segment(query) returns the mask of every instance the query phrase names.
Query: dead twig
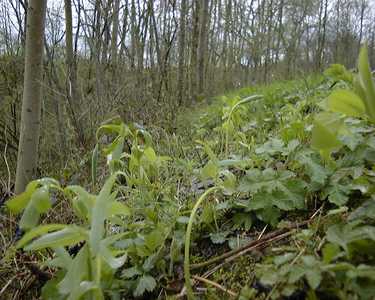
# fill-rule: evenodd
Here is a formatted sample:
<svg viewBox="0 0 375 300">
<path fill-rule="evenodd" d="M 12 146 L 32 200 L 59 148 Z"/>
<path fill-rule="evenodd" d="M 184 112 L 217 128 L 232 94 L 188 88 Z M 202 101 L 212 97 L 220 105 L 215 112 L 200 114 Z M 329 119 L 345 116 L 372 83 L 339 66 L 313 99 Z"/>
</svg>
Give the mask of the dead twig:
<svg viewBox="0 0 375 300">
<path fill-rule="evenodd" d="M 191 276 L 196 280 L 204 283 L 207 284 L 211 285 L 220 290 L 228 294 L 233 297 L 237 297 L 238 295 L 238 294 L 230 290 L 215 282 L 199 276 L 195 275 Z"/>
</svg>

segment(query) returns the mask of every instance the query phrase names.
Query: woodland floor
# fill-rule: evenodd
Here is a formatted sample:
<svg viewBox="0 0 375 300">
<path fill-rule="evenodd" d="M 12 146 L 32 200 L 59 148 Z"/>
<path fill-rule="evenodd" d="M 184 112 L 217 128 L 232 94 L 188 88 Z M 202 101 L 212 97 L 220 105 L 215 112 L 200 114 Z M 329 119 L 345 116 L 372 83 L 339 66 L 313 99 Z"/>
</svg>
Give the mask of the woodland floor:
<svg viewBox="0 0 375 300">
<path fill-rule="evenodd" d="M 319 76 L 296 81 L 278 82 L 265 86 L 249 87 L 204 101 L 179 113 L 176 133 L 169 133 L 158 127 L 145 128 L 153 138 L 153 150 L 161 157 L 169 158 L 158 166 L 157 176 L 150 175 L 151 185 L 134 190 L 124 188 L 126 203 L 139 216 L 131 222 L 147 225 L 147 231 L 129 226 L 135 234 L 145 236 L 162 226 L 168 236 L 160 242 L 158 261 L 147 274 L 154 277 L 157 283 L 153 290 L 140 295 L 134 294 L 135 280 L 122 277 L 123 285 L 129 287 L 127 292 L 120 288 L 123 297 L 142 299 L 177 298 L 184 295 L 183 245 L 186 226 L 192 207 L 202 192 L 213 186 L 220 186 L 221 190 L 210 195 L 200 208 L 194 224 L 191 246 L 190 267 L 196 296 L 203 299 L 374 299 L 375 274 L 373 245 L 375 238 L 374 215 L 369 215 L 375 208 L 372 198 L 374 177 L 375 147 L 374 127 L 360 120 L 346 119 L 349 135 L 342 139 L 342 147 L 332 154 L 332 161 L 326 162 L 312 146 L 312 129 L 316 114 L 322 110 L 320 103 L 331 93 L 335 79 Z M 53 255 L 50 251 L 25 252 L 14 249 L 15 241 L 20 238 L 17 223 L 19 218 L 8 213 L 3 205 L 1 212 L 0 232 L 1 236 L 0 299 L 30 299 L 39 297 L 43 284 L 54 275 L 54 269 L 39 265 Z M 68 199 L 63 198 L 42 219 L 41 223 L 77 223 Z M 90 163 L 85 164 L 78 175 L 78 183 L 93 192 L 98 191 L 108 174 L 104 158 L 98 162 L 98 187 L 90 188 Z M 145 257 L 134 255 L 124 269 L 144 262 Z"/>
</svg>

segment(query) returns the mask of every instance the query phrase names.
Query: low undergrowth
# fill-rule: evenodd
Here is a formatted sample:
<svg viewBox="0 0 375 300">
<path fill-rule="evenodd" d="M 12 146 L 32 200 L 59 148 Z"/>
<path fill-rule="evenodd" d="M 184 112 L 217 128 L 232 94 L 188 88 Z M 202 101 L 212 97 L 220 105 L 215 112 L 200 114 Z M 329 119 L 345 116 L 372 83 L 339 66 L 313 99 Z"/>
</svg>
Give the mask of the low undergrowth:
<svg viewBox="0 0 375 300">
<path fill-rule="evenodd" d="M 91 175 L 86 174 L 85 185 L 68 185 L 55 179 L 45 178 L 31 182 L 24 193 L 6 201 L 10 213 L 4 214 L 8 235 L 3 236 L 4 245 L 1 271 L 7 279 L 0 293 L 9 296 L 30 286 L 45 299 L 124 299 L 135 298 L 154 299 L 197 298 L 218 299 L 222 297 L 244 299 L 373 299 L 375 292 L 375 226 L 374 182 L 375 178 L 375 90 L 364 47 L 359 58 L 359 72 L 355 75 L 339 65 L 332 65 L 323 75 L 301 80 L 274 83 L 268 86 L 246 88 L 210 100 L 180 114 L 176 134 L 169 134 L 158 128 L 147 128 L 114 120 L 97 130 L 97 145 L 91 155 Z M 20 285 L 18 278 L 30 280 Z M 18 220 L 13 214 L 22 215 Z"/>
</svg>

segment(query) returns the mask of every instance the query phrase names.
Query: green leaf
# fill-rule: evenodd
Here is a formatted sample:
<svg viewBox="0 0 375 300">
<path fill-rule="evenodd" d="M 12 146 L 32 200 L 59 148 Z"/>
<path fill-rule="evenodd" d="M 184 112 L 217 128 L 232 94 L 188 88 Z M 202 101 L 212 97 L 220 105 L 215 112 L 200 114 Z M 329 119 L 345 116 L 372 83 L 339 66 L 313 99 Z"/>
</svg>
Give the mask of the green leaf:
<svg viewBox="0 0 375 300">
<path fill-rule="evenodd" d="M 28 250 L 38 250 L 43 249 L 48 247 L 50 248 L 54 248 L 62 246 L 68 246 L 76 244 L 88 238 L 87 231 L 79 226 L 71 225 L 66 227 L 61 230 L 46 234 L 34 241 L 23 249 Z"/>
<path fill-rule="evenodd" d="M 150 292 L 153 291 L 156 286 L 156 282 L 154 278 L 151 276 L 148 275 L 144 275 L 138 279 L 137 287 L 133 293 L 134 297 L 138 297 L 144 294 L 145 290 L 146 291 Z"/>
<path fill-rule="evenodd" d="M 118 215 L 129 216 L 131 215 L 131 211 L 129 207 L 122 203 L 118 201 L 115 201 L 109 204 L 109 210 L 107 214 L 109 216 Z"/>
<path fill-rule="evenodd" d="M 27 232 L 18 242 L 16 246 L 17 248 L 21 248 L 29 242 L 35 238 L 46 233 L 66 228 L 69 225 L 61 224 L 50 224 L 48 225 L 41 225 Z"/>
<path fill-rule="evenodd" d="M 363 99 L 366 107 L 367 113 L 372 121 L 375 122 L 375 86 L 373 81 L 369 62 L 368 58 L 368 54 L 367 45 L 364 45 L 360 50 L 358 66 L 359 72 L 359 82 L 365 94 L 365 99 Z"/>
<path fill-rule="evenodd" d="M 215 178 L 217 177 L 219 170 L 218 166 L 214 162 L 210 160 L 205 166 L 202 170 L 201 174 L 204 179 Z"/>
<path fill-rule="evenodd" d="M 308 283 L 313 290 L 317 289 L 322 279 L 322 275 L 319 269 L 317 268 L 312 268 L 314 269 L 309 269 L 305 272 L 305 276 L 307 280 Z"/>
<path fill-rule="evenodd" d="M 323 255 L 323 259 L 324 263 L 328 264 L 332 262 L 338 255 L 340 253 L 340 249 L 338 245 L 330 243 L 328 243 L 323 247 L 322 251 Z"/>
<path fill-rule="evenodd" d="M 211 241 L 215 244 L 222 244 L 226 241 L 226 237 L 230 234 L 230 231 L 223 231 L 215 233 L 210 233 L 210 236 L 209 234 Z"/>
<path fill-rule="evenodd" d="M 150 251 L 153 252 L 160 246 L 163 244 L 166 237 L 165 231 L 163 226 L 159 225 L 159 226 L 145 237 L 145 244 Z"/>
<path fill-rule="evenodd" d="M 19 213 L 26 207 L 30 200 L 32 195 L 37 188 L 39 184 L 40 183 L 36 180 L 31 182 L 27 185 L 27 186 L 24 192 L 20 194 L 15 196 L 6 202 L 6 205 L 11 212 L 15 213 Z"/>
<path fill-rule="evenodd" d="M 338 133 L 341 128 L 342 124 L 339 120 L 330 114 L 320 114 L 315 118 L 314 125 L 312 133 L 312 142 L 311 140 L 312 147 L 318 150 L 324 151 L 329 153 L 340 148 L 342 144 L 337 137 Z"/>
<path fill-rule="evenodd" d="M 141 270 L 139 270 L 139 268 L 135 266 L 124 270 L 123 270 L 121 274 L 123 278 L 129 279 L 142 274 Z"/>
<path fill-rule="evenodd" d="M 104 224 L 106 218 L 108 213 L 110 204 L 113 200 L 113 196 L 111 195 L 111 191 L 114 184 L 119 173 L 115 173 L 109 177 L 105 183 L 102 189 L 96 199 L 95 204 L 92 210 L 92 214 L 91 227 L 89 235 L 90 246 L 93 253 L 93 255 L 97 255 L 99 251 L 100 247 L 100 241 L 104 236 L 105 231 Z"/>
<path fill-rule="evenodd" d="M 330 110 L 337 112 L 342 113 L 348 116 L 357 117 L 362 117 L 366 116 L 366 109 L 364 104 L 361 98 L 353 92 L 349 90 L 335 90 L 328 98 L 328 102 Z"/>
<path fill-rule="evenodd" d="M 59 292 L 64 295 L 70 295 L 70 299 L 78 299 L 81 294 L 80 286 L 83 280 L 89 279 L 89 268 L 88 270 L 89 262 L 89 255 L 88 246 L 84 245 L 80 250 L 69 266 L 67 266 L 67 272 L 64 277 L 62 281 L 58 284 Z"/>
<path fill-rule="evenodd" d="M 148 160 L 152 163 L 155 163 L 157 160 L 157 156 L 153 148 L 149 147 L 148 147 L 144 150 L 144 154 Z"/>
<path fill-rule="evenodd" d="M 303 153 L 299 154 L 296 158 L 299 162 L 305 166 L 306 172 L 309 176 L 312 182 L 315 182 L 319 184 L 324 185 L 326 181 L 329 174 L 329 173 L 326 168 L 315 160 L 311 155 L 313 153 L 305 152 L 307 153 Z"/>
<path fill-rule="evenodd" d="M 96 144 L 93 151 L 91 159 L 91 174 L 92 184 L 94 185 L 96 184 L 97 174 L 97 166 L 99 154 L 99 144 Z"/>
<path fill-rule="evenodd" d="M 328 200 L 339 207 L 344 205 L 348 202 L 349 198 L 349 194 L 351 189 L 350 186 L 346 186 L 338 184 L 337 184 L 330 186 L 328 190 Z"/>
</svg>

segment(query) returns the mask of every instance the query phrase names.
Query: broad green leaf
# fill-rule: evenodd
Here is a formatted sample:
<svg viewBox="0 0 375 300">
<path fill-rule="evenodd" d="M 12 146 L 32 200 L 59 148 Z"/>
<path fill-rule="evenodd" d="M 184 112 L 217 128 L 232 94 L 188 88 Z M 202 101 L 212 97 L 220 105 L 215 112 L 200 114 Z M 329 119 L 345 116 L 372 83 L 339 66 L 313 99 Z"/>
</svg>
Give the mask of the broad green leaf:
<svg viewBox="0 0 375 300">
<path fill-rule="evenodd" d="M 43 249 L 48 247 L 50 248 L 54 248 L 62 246 L 68 246 L 76 244 L 88 238 L 87 231 L 79 226 L 73 225 L 69 225 L 71 226 L 67 226 L 61 230 L 46 234 L 34 241 L 23 249 L 28 250 L 38 250 Z"/>
<path fill-rule="evenodd" d="M 27 186 L 24 192 L 20 194 L 15 196 L 6 202 L 6 205 L 11 212 L 16 213 L 20 213 L 27 205 L 30 200 L 32 195 L 37 188 L 39 184 L 40 183 L 36 180 L 31 182 L 27 185 Z"/>
<path fill-rule="evenodd" d="M 362 117 L 366 116 L 366 109 L 364 104 L 361 98 L 353 92 L 349 90 L 335 90 L 328 98 L 329 107 L 332 111 L 342 113 L 348 116 L 358 117 Z"/>
<path fill-rule="evenodd" d="M 365 99 L 364 99 L 367 112 L 370 118 L 374 123 L 375 119 L 375 87 L 372 76 L 369 62 L 368 58 L 368 54 L 367 45 L 364 45 L 360 50 L 358 66 L 360 83 L 365 94 Z"/>
<path fill-rule="evenodd" d="M 158 228 L 154 230 L 145 237 L 145 244 L 150 251 L 153 252 L 160 246 L 163 244 L 166 237 L 165 231 L 163 226 L 159 226 Z"/>
<path fill-rule="evenodd" d="M 108 216 L 119 215 L 127 216 L 131 215 L 131 211 L 129 207 L 122 203 L 118 201 L 111 202 L 108 208 L 109 210 L 107 214 Z"/>
<path fill-rule="evenodd" d="M 79 299 L 80 293 L 80 285 L 82 281 L 89 278 L 89 255 L 88 246 L 84 245 L 81 249 L 68 268 L 67 272 L 64 277 L 62 281 L 58 284 L 59 292 L 64 295 L 70 295 L 70 297 L 75 296 L 73 299 Z"/>
<path fill-rule="evenodd" d="M 101 257 L 111 268 L 115 270 L 119 268 L 125 263 L 127 256 L 126 254 L 120 257 L 116 257 L 112 251 L 103 243 L 101 243 L 100 252 L 101 253 L 99 253 Z"/>
<path fill-rule="evenodd" d="M 39 214 L 45 213 L 46 212 L 51 208 L 51 204 L 50 195 L 47 186 L 43 186 L 39 188 L 32 194 L 30 202 L 34 205 Z"/>
<path fill-rule="evenodd" d="M 156 286 L 156 282 L 154 278 L 152 276 L 146 275 L 144 275 L 138 279 L 137 287 L 133 293 L 134 297 L 138 297 L 144 294 L 145 291 L 149 291 L 149 292 L 153 291 Z"/>
<path fill-rule="evenodd" d="M 338 245 L 330 243 L 328 243 L 323 247 L 322 251 L 323 255 L 323 259 L 324 263 L 328 264 L 332 262 L 338 255 L 340 253 L 340 249 Z"/>
<path fill-rule="evenodd" d="M 76 196 L 72 198 L 72 202 L 73 208 L 77 216 L 84 220 L 91 220 L 92 210 L 94 206 L 97 197 L 89 193 L 83 188 L 80 186 L 69 186 L 64 189 L 65 193 L 67 192 L 71 192 L 75 194 Z"/>
<path fill-rule="evenodd" d="M 346 186 L 338 184 L 334 184 L 328 188 L 328 200 L 339 207 L 344 205 L 348 202 L 349 198 L 349 194 L 351 190 L 350 186 Z"/>
<path fill-rule="evenodd" d="M 218 166 L 214 162 L 210 160 L 205 166 L 202 170 L 201 172 L 202 176 L 204 179 L 215 178 L 217 177 L 219 170 Z"/>
<path fill-rule="evenodd" d="M 32 229 L 26 233 L 24 235 L 18 242 L 16 246 L 17 248 L 21 248 L 29 242 L 35 238 L 41 235 L 43 235 L 52 231 L 55 231 L 63 229 L 67 227 L 69 225 L 61 224 L 51 224 L 47 225 L 41 225 L 33 229 Z"/>
<path fill-rule="evenodd" d="M 153 148 L 149 147 L 148 147 L 144 150 L 144 154 L 151 163 L 155 163 L 157 160 L 157 156 Z"/>
<path fill-rule="evenodd" d="M 90 245 L 93 255 L 97 255 L 99 251 L 100 247 L 100 241 L 104 236 L 105 232 L 104 223 L 107 216 L 109 204 L 113 201 L 111 194 L 111 191 L 114 184 L 119 173 L 115 173 L 109 177 L 105 183 L 102 189 L 96 199 L 95 204 L 92 210 L 92 214 L 91 227 L 89 235 Z"/>
<path fill-rule="evenodd" d="M 325 114 L 320 114 L 315 120 L 313 129 L 312 134 L 312 139 L 311 143 L 313 148 L 319 150 L 331 152 L 340 148 L 342 144 L 337 137 L 339 131 L 343 123 L 340 122 L 332 116 Z M 330 121 L 331 116 L 333 120 Z"/>
<path fill-rule="evenodd" d="M 306 152 L 308 153 L 303 153 L 299 154 L 296 158 L 300 163 L 304 165 L 306 172 L 309 176 L 312 182 L 314 182 L 318 183 L 322 185 L 325 184 L 327 178 L 329 174 L 329 173 L 326 168 L 315 160 L 311 155 L 312 153 Z"/>
</svg>

